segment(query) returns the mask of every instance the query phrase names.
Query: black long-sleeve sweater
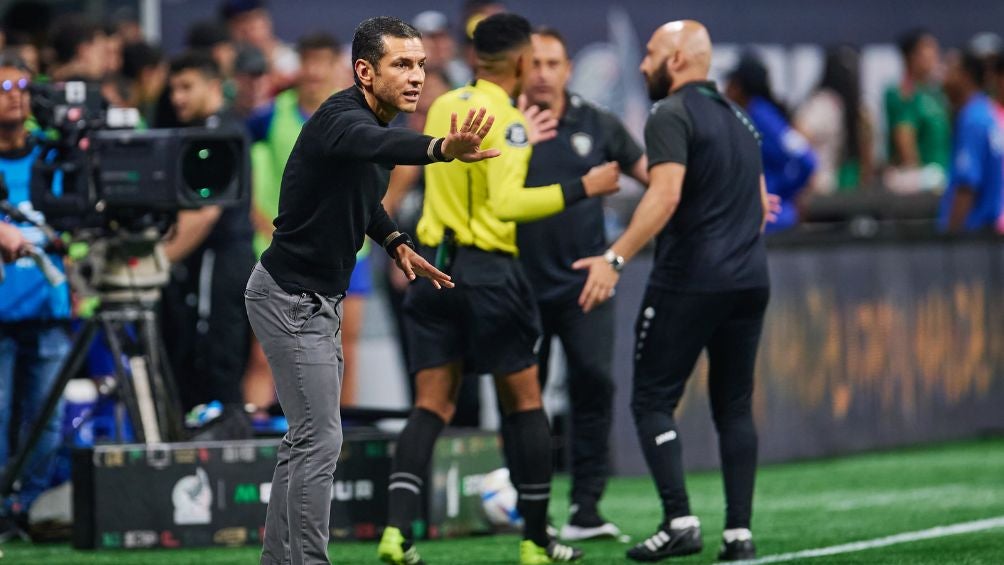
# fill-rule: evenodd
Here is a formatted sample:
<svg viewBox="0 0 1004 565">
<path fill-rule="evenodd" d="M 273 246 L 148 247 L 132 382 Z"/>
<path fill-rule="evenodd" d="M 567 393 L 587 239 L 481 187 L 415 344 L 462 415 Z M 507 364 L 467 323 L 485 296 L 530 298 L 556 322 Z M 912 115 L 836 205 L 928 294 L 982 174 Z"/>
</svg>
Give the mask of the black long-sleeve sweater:
<svg viewBox="0 0 1004 565">
<path fill-rule="evenodd" d="M 391 170 L 395 164 L 422 165 L 442 160 L 441 138 L 435 139 L 404 128 L 388 128 L 369 108 L 360 89 L 354 86 L 330 96 L 305 123 L 289 158 L 282 178 L 278 213 L 271 245 L 262 255 L 261 262 L 280 286 L 289 293 L 312 291 L 331 296 L 343 293 L 346 289 L 359 251 L 367 234 L 379 244 L 398 228 L 383 207 L 381 201 L 386 192 Z"/>
</svg>

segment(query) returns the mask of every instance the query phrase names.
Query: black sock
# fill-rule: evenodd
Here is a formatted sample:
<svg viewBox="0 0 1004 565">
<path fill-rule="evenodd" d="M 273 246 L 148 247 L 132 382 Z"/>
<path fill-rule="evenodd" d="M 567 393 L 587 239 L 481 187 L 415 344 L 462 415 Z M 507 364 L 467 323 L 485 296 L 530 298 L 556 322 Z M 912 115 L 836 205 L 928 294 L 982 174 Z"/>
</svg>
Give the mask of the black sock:
<svg viewBox="0 0 1004 565">
<path fill-rule="evenodd" d="M 636 424 L 642 449 L 663 505 L 665 526 L 674 518 L 690 515 L 689 502 L 685 487 L 682 459 L 682 448 L 675 421 L 669 413 L 653 411 L 635 415 Z"/>
<path fill-rule="evenodd" d="M 532 541 L 543 548 L 550 543 L 546 528 L 552 470 L 551 438 L 547 418 L 542 408 L 528 411 L 512 413 L 506 417 L 509 429 L 507 434 L 511 440 L 511 446 L 508 451 L 512 455 L 517 473 L 518 480 L 513 482 L 519 494 L 517 508 L 524 521 L 524 538 Z"/>
<path fill-rule="evenodd" d="M 514 437 L 512 421 L 507 417 L 502 419 L 500 429 L 503 445 L 503 454 L 506 465 L 510 473 L 510 479 L 513 485 L 519 484 L 521 476 L 518 466 L 519 459 L 516 446 L 517 441 Z"/>
<path fill-rule="evenodd" d="M 436 440 L 446 423 L 436 414 L 423 408 L 416 408 L 412 412 L 405 427 L 397 441 L 388 490 L 389 505 L 388 525 L 399 528 L 408 542 L 412 541 L 412 523 L 421 518 L 421 495 Z"/>
</svg>

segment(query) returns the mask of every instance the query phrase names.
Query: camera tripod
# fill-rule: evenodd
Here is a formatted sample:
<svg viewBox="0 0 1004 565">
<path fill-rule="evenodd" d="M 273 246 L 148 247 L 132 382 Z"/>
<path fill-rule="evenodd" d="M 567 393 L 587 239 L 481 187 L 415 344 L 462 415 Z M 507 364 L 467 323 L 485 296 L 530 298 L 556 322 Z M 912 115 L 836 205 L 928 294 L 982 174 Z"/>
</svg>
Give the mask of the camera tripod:
<svg viewBox="0 0 1004 565">
<path fill-rule="evenodd" d="M 114 362 L 113 392 L 124 405 L 138 442 L 150 444 L 182 440 L 183 426 L 177 389 L 168 364 L 159 330 L 157 309 L 160 301 L 160 289 L 168 283 L 168 263 L 161 247 L 158 233 L 149 233 L 118 236 L 114 239 L 100 239 L 91 245 L 91 282 L 101 301 L 100 306 L 79 332 L 40 413 L 32 424 L 27 440 L 9 460 L 0 482 L 0 498 L 8 497 L 58 405 L 68 382 L 79 374 L 98 332 L 102 330 Z M 123 421 L 117 417 L 118 436 L 122 437 Z M 74 286 L 88 284 L 71 277 Z"/>
</svg>

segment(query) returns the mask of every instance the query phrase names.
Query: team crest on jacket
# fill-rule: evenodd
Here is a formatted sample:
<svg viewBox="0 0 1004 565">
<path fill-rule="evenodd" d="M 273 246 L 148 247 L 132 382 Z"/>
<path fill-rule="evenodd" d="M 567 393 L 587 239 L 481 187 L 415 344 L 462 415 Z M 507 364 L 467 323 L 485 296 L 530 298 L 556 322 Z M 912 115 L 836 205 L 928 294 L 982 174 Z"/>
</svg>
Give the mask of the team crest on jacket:
<svg viewBox="0 0 1004 565">
<path fill-rule="evenodd" d="M 506 129 L 505 136 L 506 142 L 511 146 L 520 148 L 528 146 L 529 141 L 527 132 L 523 124 L 517 122 L 512 124 Z"/>
<path fill-rule="evenodd" d="M 580 157 L 585 157 L 590 153 L 593 146 L 593 141 L 591 136 L 583 132 L 579 132 L 572 135 L 570 139 L 573 148 Z"/>
</svg>

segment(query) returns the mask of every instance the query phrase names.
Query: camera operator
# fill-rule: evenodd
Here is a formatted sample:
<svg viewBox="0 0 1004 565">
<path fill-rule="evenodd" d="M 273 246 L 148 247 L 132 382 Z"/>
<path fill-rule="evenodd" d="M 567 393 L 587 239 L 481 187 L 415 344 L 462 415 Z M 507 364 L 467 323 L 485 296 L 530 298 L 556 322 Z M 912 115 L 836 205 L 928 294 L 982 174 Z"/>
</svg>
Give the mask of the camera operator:
<svg viewBox="0 0 1004 565">
<path fill-rule="evenodd" d="M 0 222 L 0 243 L 5 261 L 11 260 L 4 267 L 4 281 L 0 287 L 0 466 L 6 465 L 15 447 L 8 444 L 11 428 L 20 431 L 18 441 L 26 441 L 25 434 L 41 411 L 70 347 L 68 324 L 70 316 L 70 295 L 65 282 L 57 286 L 50 285 L 41 271 L 30 258 L 15 259 L 25 253 L 27 246 L 46 247 L 46 239 L 39 227 Z M 8 202 L 33 221 L 43 220 L 41 214 L 34 210 L 29 199 L 31 167 L 40 150 L 33 137 L 29 136 L 25 126 L 29 113 L 29 88 L 30 72 L 24 60 L 10 51 L 0 52 L 0 169 L 9 191 Z M 20 491 L 0 507 L 0 542 L 26 528 L 27 511 L 35 499 L 50 486 L 61 438 L 59 424 L 61 409 L 56 409 L 49 421 L 44 433 L 36 445 L 19 480 Z M 63 261 L 53 254 L 50 258 L 59 269 Z"/>
<path fill-rule="evenodd" d="M 182 404 L 185 410 L 216 400 L 224 405 L 223 417 L 199 434 L 199 439 L 233 439 L 251 436 L 250 421 L 244 413 L 241 385 L 249 353 L 250 332 L 241 291 L 255 262 L 252 246 L 253 229 L 250 220 L 249 198 L 245 198 L 239 205 L 224 209 L 216 205 L 179 212 L 176 224 L 166 239 L 165 251 L 172 264 L 171 282 L 164 290 L 162 324 L 169 360 L 180 391 Z M 221 71 L 209 54 L 191 50 L 173 60 L 170 67 L 171 102 L 181 122 L 186 126 L 220 128 L 244 133 L 244 124 L 225 110 Z"/>
</svg>

